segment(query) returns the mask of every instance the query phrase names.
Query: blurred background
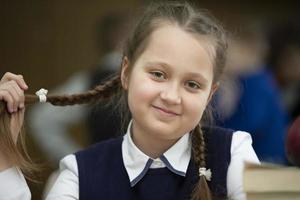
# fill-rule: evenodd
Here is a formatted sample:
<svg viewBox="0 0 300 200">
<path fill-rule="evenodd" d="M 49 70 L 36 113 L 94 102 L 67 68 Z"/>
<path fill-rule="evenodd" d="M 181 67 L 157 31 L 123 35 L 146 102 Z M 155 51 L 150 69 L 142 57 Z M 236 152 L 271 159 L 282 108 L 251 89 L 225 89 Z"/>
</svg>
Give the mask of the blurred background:
<svg viewBox="0 0 300 200">
<path fill-rule="evenodd" d="M 254 147 L 260 159 L 267 162 L 292 165 L 284 147 L 287 131 L 290 125 L 299 114 L 300 74 L 300 51 L 299 10 L 297 6 L 291 2 L 280 0 L 270 3 L 259 1 L 243 1 L 238 3 L 234 1 L 199 0 L 193 2 L 203 8 L 207 9 L 221 21 L 230 32 L 230 44 L 226 75 L 221 88 L 214 103 L 216 108 L 219 112 L 215 114 L 217 124 L 231 128 L 245 130 L 252 134 Z M 25 1 L 18 0 L 12 1 L 0 0 L 0 75 L 7 71 L 19 74 L 23 74 L 29 86 L 29 92 L 33 93 L 42 87 L 46 88 L 58 93 L 68 93 L 84 91 L 103 80 L 106 76 L 116 71 L 119 66 L 122 43 L 131 27 L 139 7 L 147 4 L 152 1 L 126 0 L 95 0 L 81 1 L 77 0 Z M 40 199 L 49 175 L 56 170 L 59 161 L 63 156 L 109 136 L 99 138 L 89 132 L 99 132 L 96 124 L 105 117 L 93 113 L 87 108 L 53 108 L 42 105 L 37 105 L 27 109 L 26 126 L 27 130 L 29 151 L 37 162 L 42 164 L 43 170 L 40 175 L 41 183 L 30 183 L 33 199 Z M 114 124 L 109 124 L 108 128 L 119 127 Z"/>
</svg>

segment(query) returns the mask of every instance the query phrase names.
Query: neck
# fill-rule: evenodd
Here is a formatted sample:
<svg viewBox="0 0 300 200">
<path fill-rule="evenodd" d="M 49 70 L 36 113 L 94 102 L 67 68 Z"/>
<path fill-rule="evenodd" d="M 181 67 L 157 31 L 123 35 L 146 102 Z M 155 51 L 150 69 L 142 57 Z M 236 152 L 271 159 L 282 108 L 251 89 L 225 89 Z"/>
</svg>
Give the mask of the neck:
<svg viewBox="0 0 300 200">
<path fill-rule="evenodd" d="M 177 139 L 170 140 L 164 139 L 157 137 L 154 136 L 159 134 L 151 133 L 149 133 L 144 131 L 134 123 L 132 123 L 132 126 L 131 131 L 132 135 L 131 136 L 134 143 L 143 153 L 152 158 L 155 159 L 159 157 L 165 152 L 179 140 Z"/>
</svg>

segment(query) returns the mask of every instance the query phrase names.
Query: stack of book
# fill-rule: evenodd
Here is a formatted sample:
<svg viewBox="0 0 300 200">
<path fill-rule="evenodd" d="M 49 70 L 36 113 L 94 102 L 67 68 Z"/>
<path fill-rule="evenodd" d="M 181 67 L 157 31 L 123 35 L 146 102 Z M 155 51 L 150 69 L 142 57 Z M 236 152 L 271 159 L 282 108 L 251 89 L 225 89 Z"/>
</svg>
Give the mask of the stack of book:
<svg viewBox="0 0 300 200">
<path fill-rule="evenodd" d="M 300 168 L 294 167 L 288 167 L 280 166 L 269 164 L 264 163 L 260 165 L 248 163 L 246 163 L 244 173 L 244 190 L 247 196 L 247 200 L 300 200 Z"/>
</svg>

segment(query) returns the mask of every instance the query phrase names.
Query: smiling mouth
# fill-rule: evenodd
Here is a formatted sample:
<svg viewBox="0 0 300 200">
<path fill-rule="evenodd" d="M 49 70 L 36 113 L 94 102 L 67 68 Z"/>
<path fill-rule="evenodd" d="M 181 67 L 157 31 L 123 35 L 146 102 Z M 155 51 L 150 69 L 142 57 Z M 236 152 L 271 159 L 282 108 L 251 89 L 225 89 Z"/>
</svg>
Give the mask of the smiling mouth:
<svg viewBox="0 0 300 200">
<path fill-rule="evenodd" d="M 153 105 L 154 108 L 159 110 L 165 113 L 170 115 L 179 116 L 179 114 L 169 110 L 155 106 Z"/>
</svg>

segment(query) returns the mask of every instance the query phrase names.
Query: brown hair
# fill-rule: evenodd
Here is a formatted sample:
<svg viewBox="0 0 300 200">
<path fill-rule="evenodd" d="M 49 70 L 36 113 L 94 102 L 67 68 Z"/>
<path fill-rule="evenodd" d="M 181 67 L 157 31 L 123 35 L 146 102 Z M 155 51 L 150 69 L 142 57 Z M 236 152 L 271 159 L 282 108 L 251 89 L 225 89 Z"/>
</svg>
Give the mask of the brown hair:
<svg viewBox="0 0 300 200">
<path fill-rule="evenodd" d="M 11 132 L 11 126 L 10 128 L 11 122 L 11 114 L 9 114 L 6 110 L 6 106 L 2 101 L 0 104 L 0 146 L 1 152 L 5 158 L 9 160 L 10 164 L 13 164 L 14 166 L 18 166 L 20 169 L 24 174 L 26 178 L 34 182 L 38 182 L 37 181 L 33 176 L 34 172 L 38 171 L 38 167 L 31 159 L 27 151 L 25 141 L 24 127 L 23 125 L 20 132 L 23 134 L 17 134 L 19 135 L 16 142 L 14 139 Z"/>
<path fill-rule="evenodd" d="M 214 78 L 213 82 L 216 83 L 219 79 L 224 69 L 227 45 L 225 32 L 220 24 L 205 10 L 200 10 L 186 2 L 156 2 L 148 6 L 125 44 L 123 56 L 127 58 L 129 62 L 129 66 L 131 69 L 135 62 L 147 46 L 149 41 L 149 37 L 154 30 L 166 23 L 177 25 L 184 30 L 196 36 L 200 36 L 211 42 L 214 48 L 213 57 Z M 127 95 L 121 84 L 120 72 L 112 77 L 105 83 L 94 88 L 94 89 L 81 94 L 58 96 L 47 95 L 47 101 L 54 105 L 62 106 L 95 102 L 101 100 L 115 97 L 118 101 L 118 107 L 120 108 L 122 120 L 125 127 L 128 124 L 130 115 L 127 102 Z M 192 152 L 194 161 L 198 167 L 205 167 L 205 147 L 204 136 L 202 132 L 200 122 L 199 123 L 192 132 Z M 204 200 L 211 199 L 211 195 L 205 177 L 201 176 L 191 196 L 191 200 Z M 38 101 L 36 96 L 30 95 L 26 95 L 26 103 L 32 103 Z"/>
</svg>

